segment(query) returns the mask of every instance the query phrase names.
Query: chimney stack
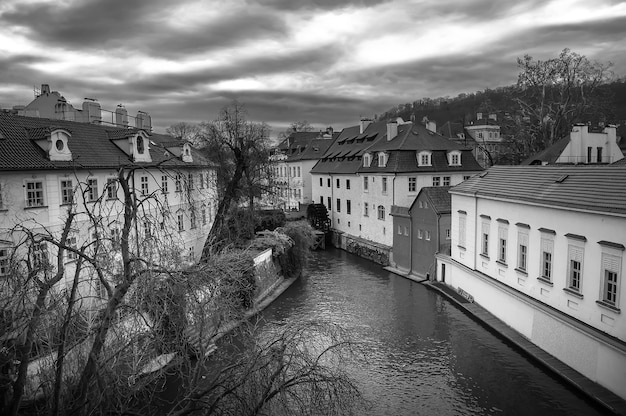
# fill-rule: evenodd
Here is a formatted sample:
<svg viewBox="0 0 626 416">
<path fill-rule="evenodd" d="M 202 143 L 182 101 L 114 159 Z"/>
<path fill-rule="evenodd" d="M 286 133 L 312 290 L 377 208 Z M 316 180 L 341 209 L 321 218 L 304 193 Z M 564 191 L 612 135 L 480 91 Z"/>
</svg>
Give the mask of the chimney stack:
<svg viewBox="0 0 626 416">
<path fill-rule="evenodd" d="M 360 134 L 361 134 L 366 130 L 367 126 L 372 123 L 372 120 L 368 118 L 361 118 L 360 125 Z"/>
<path fill-rule="evenodd" d="M 398 124 L 396 120 L 392 120 L 387 123 L 387 141 L 389 141 L 396 137 L 398 133 Z"/>
<path fill-rule="evenodd" d="M 436 122 L 434 121 L 428 121 L 426 125 L 427 130 L 431 131 L 432 132 L 436 133 Z"/>
</svg>

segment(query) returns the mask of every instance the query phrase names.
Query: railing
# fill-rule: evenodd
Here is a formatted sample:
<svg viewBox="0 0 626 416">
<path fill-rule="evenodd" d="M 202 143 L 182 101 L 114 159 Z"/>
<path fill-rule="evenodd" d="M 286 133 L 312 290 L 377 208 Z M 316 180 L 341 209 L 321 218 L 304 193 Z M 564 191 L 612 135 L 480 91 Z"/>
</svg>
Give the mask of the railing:
<svg viewBox="0 0 626 416">
<path fill-rule="evenodd" d="M 556 163 L 563 164 L 609 164 L 617 161 L 618 159 L 612 156 L 601 156 L 599 161 L 597 157 L 593 157 L 590 159 L 586 156 L 560 156 L 556 161 Z"/>
</svg>

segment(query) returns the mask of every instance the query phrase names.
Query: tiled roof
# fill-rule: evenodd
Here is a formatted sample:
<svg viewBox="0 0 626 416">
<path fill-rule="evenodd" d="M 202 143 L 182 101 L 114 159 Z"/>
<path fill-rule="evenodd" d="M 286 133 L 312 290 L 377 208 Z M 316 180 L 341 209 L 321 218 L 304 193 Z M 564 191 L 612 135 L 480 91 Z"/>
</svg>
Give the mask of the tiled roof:
<svg viewBox="0 0 626 416">
<path fill-rule="evenodd" d="M 550 146 L 541 152 L 537 154 L 530 157 L 521 163 L 523 165 L 537 164 L 546 163 L 551 164 L 555 163 L 564 150 L 566 146 L 570 143 L 570 135 L 567 135 L 554 143 Z"/>
<path fill-rule="evenodd" d="M 278 144 L 277 148 L 284 151 L 290 148 L 294 148 L 299 145 L 304 146 L 311 140 L 319 137 L 320 133 L 311 131 L 313 132 L 294 132 L 292 133 L 282 141 Z"/>
<path fill-rule="evenodd" d="M 398 135 L 391 140 L 387 140 L 387 124 L 384 120 L 370 124 L 363 133 L 359 135 L 359 126 L 355 126 L 344 129 L 338 138 L 328 150 L 321 161 L 312 169 L 312 173 L 380 173 L 384 172 L 395 173 L 411 172 L 462 171 L 481 171 L 482 167 L 477 163 L 471 152 L 464 147 L 436 133 L 430 131 L 420 124 L 407 123 L 398 126 Z M 416 151 L 427 150 L 432 152 L 431 166 L 418 167 L 417 162 Z M 446 153 L 451 150 L 458 150 L 462 152 L 461 166 L 449 166 Z M 382 151 L 388 154 L 388 160 L 386 166 L 379 168 L 376 153 Z M 362 166 L 361 157 L 366 152 L 372 153 L 372 161 L 369 167 Z"/>
<path fill-rule="evenodd" d="M 72 169 L 77 167 L 92 168 L 114 168 L 125 165 L 147 165 L 141 162 L 135 163 L 122 151 L 111 140 L 127 137 L 137 132 L 137 129 L 125 129 L 106 126 L 60 120 L 19 116 L 2 111 L 0 115 L 0 136 L 4 137 L 0 142 L 0 170 L 6 171 L 15 170 Z M 72 134 L 67 144 L 72 154 L 73 161 L 50 161 L 45 153 L 33 140 L 45 138 L 52 131 L 57 128 L 65 129 Z M 166 152 L 159 142 L 167 138 L 171 143 L 172 137 L 149 133 L 150 145 L 151 164 L 161 164 L 165 166 L 193 166 L 202 165 L 206 166 L 206 160 L 194 148 L 192 151 L 193 163 L 186 163 Z"/>
<path fill-rule="evenodd" d="M 441 186 L 439 187 L 423 187 L 420 191 L 412 205 L 411 210 L 413 209 L 413 205 L 415 205 L 415 201 L 422 195 L 428 199 L 429 205 L 436 213 L 443 214 L 451 212 L 451 196 L 449 192 L 450 188 L 449 186 Z"/>
<path fill-rule="evenodd" d="M 626 214 L 626 166 L 603 165 L 561 166 L 495 166 L 480 175 L 476 175 L 451 189 L 452 194 L 472 195 L 524 202 L 575 209 Z"/>
<path fill-rule="evenodd" d="M 626 157 L 625 157 L 616 162 L 612 163 L 611 166 L 626 166 Z"/>
<path fill-rule="evenodd" d="M 317 138 L 309 141 L 303 148 L 301 147 L 299 151 L 288 156 L 287 161 L 289 162 L 301 160 L 316 160 L 321 158 L 332 144 L 334 139 L 323 139 Z"/>
<path fill-rule="evenodd" d="M 454 139 L 458 138 L 458 135 L 464 133 L 463 123 L 457 122 L 452 122 L 448 121 L 437 129 L 437 133 L 445 137 L 450 138 L 454 138 Z"/>
</svg>

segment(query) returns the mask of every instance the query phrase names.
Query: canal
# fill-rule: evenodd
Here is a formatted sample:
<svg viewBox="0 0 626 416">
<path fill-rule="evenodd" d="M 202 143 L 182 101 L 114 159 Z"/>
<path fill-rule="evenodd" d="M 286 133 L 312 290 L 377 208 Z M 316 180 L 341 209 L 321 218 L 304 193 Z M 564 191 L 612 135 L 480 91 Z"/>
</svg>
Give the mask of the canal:
<svg viewBox="0 0 626 416">
<path fill-rule="evenodd" d="M 337 249 L 315 252 L 305 275 L 294 284 L 263 312 L 263 319 L 273 322 L 319 319 L 328 320 L 350 330 L 365 347 L 367 354 L 366 364 L 350 368 L 350 372 L 359 382 L 367 399 L 372 403 L 369 415 L 592 415 L 602 413 L 575 391 L 570 389 L 458 309 L 438 294 L 419 284 L 385 271 L 380 266 Z"/>
</svg>

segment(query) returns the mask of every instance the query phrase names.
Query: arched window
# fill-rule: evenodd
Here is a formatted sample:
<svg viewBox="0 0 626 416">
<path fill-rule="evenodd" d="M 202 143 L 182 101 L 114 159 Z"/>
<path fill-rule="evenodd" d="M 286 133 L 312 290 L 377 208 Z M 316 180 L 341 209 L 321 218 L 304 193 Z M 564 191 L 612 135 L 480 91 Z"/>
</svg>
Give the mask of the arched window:
<svg viewBox="0 0 626 416">
<path fill-rule="evenodd" d="M 370 167 L 371 162 L 371 158 L 370 154 L 364 154 L 363 157 L 363 166 L 366 167 Z"/>
<path fill-rule="evenodd" d="M 143 154 L 145 149 L 144 145 L 144 141 L 142 137 L 140 136 L 138 136 L 136 141 L 136 145 L 138 154 Z"/>
<path fill-rule="evenodd" d="M 385 219 L 385 207 L 381 205 L 379 205 L 377 209 L 378 216 L 377 218 L 384 221 Z"/>
</svg>

